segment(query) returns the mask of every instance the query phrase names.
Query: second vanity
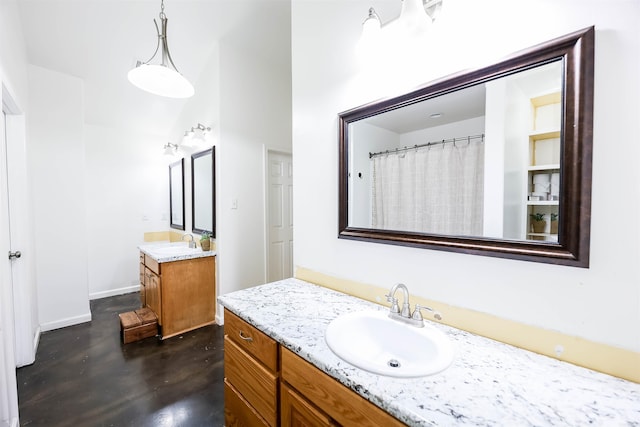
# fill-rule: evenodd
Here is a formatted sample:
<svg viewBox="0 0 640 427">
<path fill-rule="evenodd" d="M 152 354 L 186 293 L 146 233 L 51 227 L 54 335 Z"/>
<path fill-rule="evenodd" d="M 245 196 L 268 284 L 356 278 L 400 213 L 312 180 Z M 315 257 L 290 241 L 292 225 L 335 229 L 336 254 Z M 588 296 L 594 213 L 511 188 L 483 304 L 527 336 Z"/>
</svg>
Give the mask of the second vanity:
<svg viewBox="0 0 640 427">
<path fill-rule="evenodd" d="M 203 251 L 199 248 L 190 248 L 181 242 L 174 244 L 149 244 L 140 246 L 140 286 L 141 306 L 150 308 L 157 315 L 160 339 L 165 339 L 215 322 L 215 251 Z"/>
<path fill-rule="evenodd" d="M 521 426 L 640 425 L 640 385 L 517 348 L 434 322 L 428 323 L 444 333 L 454 345 L 455 357 L 451 366 L 438 374 L 415 378 L 395 378 L 373 374 L 353 366 L 336 356 L 325 342 L 325 332 L 331 321 L 343 314 L 369 310 L 388 310 L 388 308 L 297 279 L 288 279 L 219 296 L 218 300 L 225 308 L 225 412 L 228 425 L 311 425 L 315 426 L 356 425 L 385 426 L 502 425 Z"/>
</svg>

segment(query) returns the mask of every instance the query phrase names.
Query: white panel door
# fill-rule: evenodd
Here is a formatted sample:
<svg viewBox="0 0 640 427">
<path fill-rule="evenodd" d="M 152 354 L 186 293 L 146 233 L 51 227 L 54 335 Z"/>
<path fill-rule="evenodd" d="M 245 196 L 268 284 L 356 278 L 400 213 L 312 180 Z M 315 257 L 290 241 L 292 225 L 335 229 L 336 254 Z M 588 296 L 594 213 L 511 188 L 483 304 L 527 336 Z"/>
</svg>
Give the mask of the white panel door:
<svg viewBox="0 0 640 427">
<path fill-rule="evenodd" d="M 7 158 L 5 124 L 4 109 L 0 123 L 0 260 L 1 265 L 0 272 L 0 400 L 0 426 L 16 426 L 18 422 L 18 412 L 15 352 L 13 295 L 12 286 L 12 260 L 9 256 L 11 251 L 10 236 L 9 205 L 7 175 Z"/>
<path fill-rule="evenodd" d="M 30 241 L 31 226 L 29 212 L 27 180 L 25 132 L 25 115 L 7 114 L 5 118 L 5 131 L 7 166 L 7 178 L 9 213 L 10 237 L 11 250 L 15 252 L 21 252 L 21 258 L 14 258 L 11 264 L 12 268 L 12 279 L 14 310 L 15 354 L 16 367 L 20 367 L 33 363 L 35 359 L 36 328 L 34 324 L 37 318 L 35 311 L 35 285 L 28 274 L 29 268 L 33 266 L 34 258 L 34 251 Z"/>
<path fill-rule="evenodd" d="M 267 277 L 269 282 L 288 278 L 293 276 L 293 217 L 292 208 L 293 180 L 292 157 L 288 154 L 273 152 L 269 151 L 268 155 L 267 180 L 268 219 Z"/>
</svg>

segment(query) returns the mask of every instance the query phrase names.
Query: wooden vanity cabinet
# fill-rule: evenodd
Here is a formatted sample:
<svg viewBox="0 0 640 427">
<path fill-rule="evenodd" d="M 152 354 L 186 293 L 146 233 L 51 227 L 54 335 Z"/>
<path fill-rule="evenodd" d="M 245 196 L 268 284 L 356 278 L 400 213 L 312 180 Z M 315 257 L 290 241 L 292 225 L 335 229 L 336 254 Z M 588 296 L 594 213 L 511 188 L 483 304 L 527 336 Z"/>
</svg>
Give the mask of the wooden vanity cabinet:
<svg viewBox="0 0 640 427">
<path fill-rule="evenodd" d="M 224 364 L 225 374 L 225 426 L 267 426 L 276 427 L 278 423 L 278 344 L 272 339 L 227 310 L 225 310 Z"/>
<path fill-rule="evenodd" d="M 148 255 L 144 254 L 144 275 L 141 290 L 144 294 L 145 306 L 154 311 L 158 319 L 160 335 L 162 339 L 168 338 L 203 326 L 215 323 L 215 257 L 203 257 L 163 263 L 159 263 Z"/>
<path fill-rule="evenodd" d="M 405 425 L 393 417 L 289 350 L 281 346 L 275 341 L 225 308 L 225 349 L 224 353 L 225 375 L 225 426 L 236 426 L 333 427 L 340 426 L 381 427 L 400 427 Z"/>
</svg>

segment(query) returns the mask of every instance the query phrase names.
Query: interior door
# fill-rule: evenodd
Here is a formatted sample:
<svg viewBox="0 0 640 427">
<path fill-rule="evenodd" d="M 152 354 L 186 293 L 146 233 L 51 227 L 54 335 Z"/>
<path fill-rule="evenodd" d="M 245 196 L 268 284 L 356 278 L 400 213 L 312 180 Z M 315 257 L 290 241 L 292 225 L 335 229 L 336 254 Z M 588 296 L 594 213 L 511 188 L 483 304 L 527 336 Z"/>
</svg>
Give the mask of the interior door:
<svg viewBox="0 0 640 427">
<path fill-rule="evenodd" d="M 7 168 L 6 119 L 3 107 L 2 119 L 0 123 L 0 133 L 1 137 L 0 146 L 0 258 L 2 266 L 0 270 L 0 343 L 3 343 L 0 347 L 0 426 L 18 426 L 18 412 L 15 352 L 13 292 L 12 285 L 12 260 L 9 256 L 11 252 Z"/>
<path fill-rule="evenodd" d="M 293 276 L 293 216 L 292 208 L 293 186 L 293 178 L 292 155 L 283 153 L 269 151 L 267 158 L 267 202 L 268 206 L 267 215 L 268 230 L 267 249 L 267 277 L 269 282 L 288 278 Z"/>
<path fill-rule="evenodd" d="M 9 250 L 14 254 L 11 263 L 11 283 L 13 295 L 15 361 L 17 368 L 35 362 L 35 351 L 39 335 L 34 271 L 35 263 L 32 236 L 31 210 L 29 206 L 25 121 L 25 117 L 3 85 L 2 98 L 4 155 L 5 161 L 2 173 L 5 180 L 5 187 L 7 202 L 2 204 L 8 216 Z"/>
</svg>

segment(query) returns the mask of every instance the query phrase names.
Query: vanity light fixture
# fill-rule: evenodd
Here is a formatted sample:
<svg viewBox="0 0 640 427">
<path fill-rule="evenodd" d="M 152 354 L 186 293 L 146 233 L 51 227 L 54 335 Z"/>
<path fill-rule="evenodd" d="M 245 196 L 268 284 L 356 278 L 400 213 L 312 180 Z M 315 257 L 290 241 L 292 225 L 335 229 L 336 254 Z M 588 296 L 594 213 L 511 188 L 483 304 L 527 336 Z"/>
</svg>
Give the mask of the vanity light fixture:
<svg viewBox="0 0 640 427">
<path fill-rule="evenodd" d="M 159 16 L 161 23 L 160 28 L 154 18 L 158 39 L 156 49 L 152 56 L 148 61 L 144 62 L 137 61 L 135 68 L 129 71 L 128 76 L 128 80 L 137 87 L 151 93 L 161 96 L 173 98 L 188 98 L 194 95 L 194 87 L 177 69 L 171 57 L 168 46 L 166 30 L 167 30 L 167 18 L 164 12 L 164 0 L 161 0 L 161 8 Z M 151 64 L 160 49 L 160 64 Z"/>
<path fill-rule="evenodd" d="M 197 125 L 190 128 L 190 130 L 186 130 L 182 139 L 181 145 L 185 147 L 195 147 L 199 145 L 200 141 L 205 140 L 207 133 L 211 132 L 211 127 L 205 126 L 201 123 L 197 123 Z"/>
<path fill-rule="evenodd" d="M 168 142 L 163 146 L 164 151 L 164 155 L 169 156 L 173 156 L 177 154 L 179 146 L 174 143 Z"/>
<path fill-rule="evenodd" d="M 210 127 L 206 127 L 200 123 L 198 123 L 197 126 L 191 128 L 191 134 L 194 135 L 196 131 L 200 131 L 203 136 L 207 134 L 207 133 L 211 131 L 211 129 Z"/>
<path fill-rule="evenodd" d="M 417 34 L 425 30 L 435 20 L 441 9 L 443 0 L 427 0 L 426 2 L 422 0 L 401 0 L 402 5 L 399 17 L 390 21 L 383 25 L 380 19 L 374 8 L 370 6 L 368 14 L 362 25 L 361 41 L 365 42 L 373 42 L 387 25 L 396 22 L 407 35 Z"/>
</svg>

